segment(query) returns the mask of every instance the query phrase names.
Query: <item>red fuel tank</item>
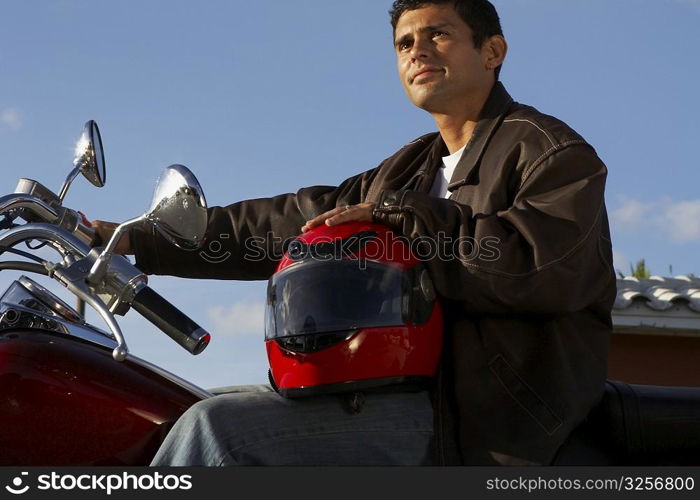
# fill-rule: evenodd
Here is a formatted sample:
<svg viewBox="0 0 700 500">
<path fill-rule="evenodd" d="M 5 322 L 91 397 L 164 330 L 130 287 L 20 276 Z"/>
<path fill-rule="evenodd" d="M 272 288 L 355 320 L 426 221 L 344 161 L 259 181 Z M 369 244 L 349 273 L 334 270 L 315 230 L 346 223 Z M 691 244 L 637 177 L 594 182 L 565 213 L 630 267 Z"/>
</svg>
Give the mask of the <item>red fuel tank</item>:
<svg viewBox="0 0 700 500">
<path fill-rule="evenodd" d="M 180 384 L 133 358 L 120 362 L 113 360 L 110 349 L 79 339 L 42 330 L 14 330 L 0 333 L 0 466 L 93 465 L 148 465 L 168 430 L 181 414 L 193 404 L 206 397 L 206 393 Z"/>
</svg>

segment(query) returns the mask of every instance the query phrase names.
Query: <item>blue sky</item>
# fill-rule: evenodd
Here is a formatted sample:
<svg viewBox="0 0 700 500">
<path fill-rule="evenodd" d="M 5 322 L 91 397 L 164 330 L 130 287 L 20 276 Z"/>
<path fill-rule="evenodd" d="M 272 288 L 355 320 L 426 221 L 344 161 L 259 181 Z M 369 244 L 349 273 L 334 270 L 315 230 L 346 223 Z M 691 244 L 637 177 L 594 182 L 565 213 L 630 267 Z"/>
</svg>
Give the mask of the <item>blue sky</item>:
<svg viewBox="0 0 700 500">
<path fill-rule="evenodd" d="M 13 190 L 19 176 L 34 178 L 57 190 L 71 166 L 71 150 L 86 120 L 96 119 L 102 131 L 108 170 L 108 185 L 98 190 L 82 179 L 75 182 L 65 202 L 93 218 L 120 221 L 139 215 L 148 205 L 155 180 L 166 165 L 185 163 L 199 178 L 210 205 L 223 205 L 242 199 L 294 191 L 305 185 L 333 184 L 375 165 L 411 139 L 435 128 L 431 118 L 409 104 L 397 79 L 385 0 L 213 1 L 178 1 L 118 2 L 75 0 L 37 1 L 3 0 L 0 11 L 0 186 L 4 194 Z M 697 155 L 700 75 L 697 52 L 700 47 L 700 0 L 495 0 L 510 48 L 501 78 L 514 98 L 565 120 L 591 142 L 609 168 L 607 196 L 617 268 L 628 274 L 630 264 L 643 257 L 656 275 L 700 273 L 697 251 L 700 240 L 700 199 Z M 262 334 L 264 284 L 152 277 L 151 286 L 213 332 L 214 340 L 205 353 L 192 357 L 132 311 L 120 320 L 132 352 L 205 387 L 266 381 L 266 364 Z M 15 275 L 2 273 L 0 287 L 3 291 Z"/>
</svg>

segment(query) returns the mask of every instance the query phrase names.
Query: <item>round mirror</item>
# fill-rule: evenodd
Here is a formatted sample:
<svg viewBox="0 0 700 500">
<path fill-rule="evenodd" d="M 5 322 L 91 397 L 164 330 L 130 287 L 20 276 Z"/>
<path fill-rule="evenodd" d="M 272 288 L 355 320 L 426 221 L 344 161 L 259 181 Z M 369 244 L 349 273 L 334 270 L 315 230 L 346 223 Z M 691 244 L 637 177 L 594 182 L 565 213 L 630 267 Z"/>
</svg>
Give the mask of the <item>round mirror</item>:
<svg viewBox="0 0 700 500">
<path fill-rule="evenodd" d="M 203 240 L 207 227 L 208 217 L 206 200 L 200 185 L 193 173 L 186 167 L 182 165 L 171 165 L 164 170 L 157 182 L 150 209 L 145 216 L 165 238 L 180 248 L 192 250 L 199 248 Z"/>
<path fill-rule="evenodd" d="M 81 173 L 94 185 L 98 187 L 104 186 L 106 179 L 106 168 L 101 137 L 98 126 L 94 120 L 89 120 L 85 125 L 82 133 L 76 145 L 74 160 L 74 165 L 79 168 Z"/>
</svg>

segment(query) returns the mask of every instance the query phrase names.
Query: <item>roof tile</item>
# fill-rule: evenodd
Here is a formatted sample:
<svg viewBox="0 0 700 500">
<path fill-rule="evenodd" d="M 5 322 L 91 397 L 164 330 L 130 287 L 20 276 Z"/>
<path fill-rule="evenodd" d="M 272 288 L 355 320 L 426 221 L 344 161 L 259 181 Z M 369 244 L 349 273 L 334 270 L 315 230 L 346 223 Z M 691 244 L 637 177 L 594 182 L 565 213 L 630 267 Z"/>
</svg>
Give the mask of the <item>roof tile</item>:
<svg viewBox="0 0 700 500">
<path fill-rule="evenodd" d="M 654 276 L 644 279 L 628 277 L 617 280 L 617 295 L 613 310 L 625 309 L 636 303 L 640 303 L 655 311 L 666 311 L 677 306 L 683 306 L 695 312 L 700 313 L 700 278 L 693 276 L 662 277 L 658 276 Z"/>
</svg>

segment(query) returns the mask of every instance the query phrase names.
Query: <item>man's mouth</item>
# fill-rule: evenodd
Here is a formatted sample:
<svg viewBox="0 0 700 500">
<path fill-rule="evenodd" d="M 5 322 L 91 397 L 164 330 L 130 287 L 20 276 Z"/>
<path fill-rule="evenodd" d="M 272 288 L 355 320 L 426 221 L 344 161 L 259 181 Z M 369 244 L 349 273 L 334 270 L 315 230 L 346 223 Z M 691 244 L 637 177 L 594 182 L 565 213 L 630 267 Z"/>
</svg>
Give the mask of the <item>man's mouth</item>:
<svg viewBox="0 0 700 500">
<path fill-rule="evenodd" d="M 411 79 L 412 83 L 421 78 L 425 78 L 440 72 L 443 71 L 439 68 L 433 67 L 425 67 L 420 70 L 413 75 Z"/>
</svg>

